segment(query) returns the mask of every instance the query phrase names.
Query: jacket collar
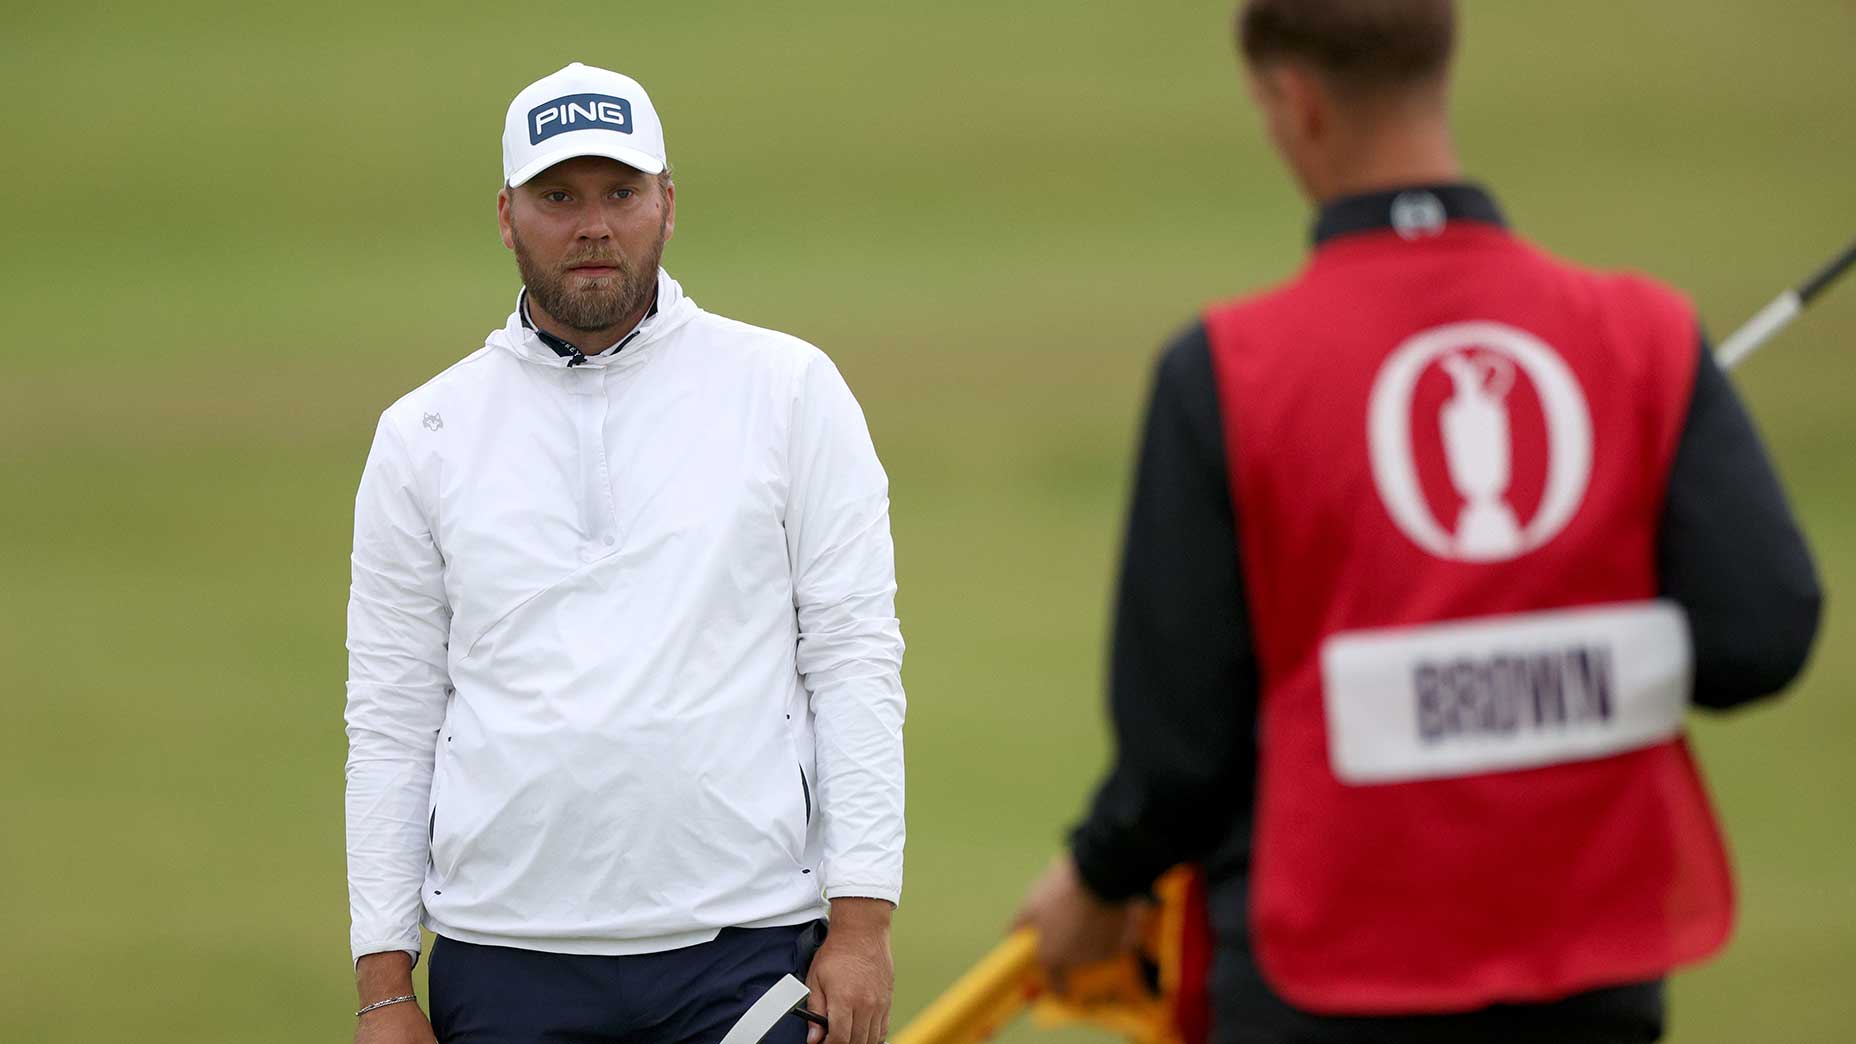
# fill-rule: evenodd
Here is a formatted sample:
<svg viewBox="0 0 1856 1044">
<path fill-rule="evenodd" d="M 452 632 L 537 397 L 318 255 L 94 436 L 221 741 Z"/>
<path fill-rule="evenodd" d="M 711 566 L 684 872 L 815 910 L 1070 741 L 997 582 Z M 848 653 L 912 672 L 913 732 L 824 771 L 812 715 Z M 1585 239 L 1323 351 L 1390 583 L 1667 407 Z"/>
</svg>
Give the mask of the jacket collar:
<svg viewBox="0 0 1856 1044">
<path fill-rule="evenodd" d="M 680 285 L 661 266 L 658 273 L 656 297 L 651 309 L 637 327 L 618 342 L 597 355 L 587 356 L 575 346 L 534 326 L 527 313 L 526 290 L 519 292 L 516 310 L 510 314 L 503 328 L 492 333 L 487 343 L 504 349 L 530 362 L 559 367 L 624 365 L 694 316 L 699 310 L 694 301 L 683 294 Z"/>
<path fill-rule="evenodd" d="M 533 321 L 528 304 L 528 293 L 525 287 L 518 295 L 517 313 L 525 327 L 534 333 L 539 340 L 559 356 L 569 360 L 568 365 L 573 366 L 589 359 L 580 347 L 541 328 Z M 646 314 L 634 328 L 613 344 L 595 355 L 600 356 L 617 353 L 638 337 L 648 322 L 658 314 L 657 297 L 654 291 L 651 304 Z"/>
<path fill-rule="evenodd" d="M 1506 222 L 1493 197 L 1478 185 L 1464 183 L 1413 186 L 1345 197 L 1322 206 L 1311 234 L 1317 248 L 1338 237 L 1390 229 L 1409 241 L 1438 234 L 1447 223 L 1463 221 L 1506 227 Z"/>
</svg>

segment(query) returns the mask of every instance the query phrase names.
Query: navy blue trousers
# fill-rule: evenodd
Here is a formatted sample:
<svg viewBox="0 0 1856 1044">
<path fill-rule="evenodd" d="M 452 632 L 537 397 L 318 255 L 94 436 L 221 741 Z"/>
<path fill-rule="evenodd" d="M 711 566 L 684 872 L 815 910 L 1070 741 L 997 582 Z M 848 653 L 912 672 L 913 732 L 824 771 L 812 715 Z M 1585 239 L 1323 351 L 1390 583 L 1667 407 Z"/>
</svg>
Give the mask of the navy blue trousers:
<svg viewBox="0 0 1856 1044">
<path fill-rule="evenodd" d="M 625 956 L 566 955 L 437 939 L 430 955 L 430 1003 L 433 1026 L 440 1044 L 716 1044 L 752 1003 L 786 973 L 803 980 L 825 930 L 823 921 L 799 926 L 754 929 L 726 928 L 710 943 L 657 953 Z M 766 1044 L 803 1044 L 807 1024 L 792 1016 L 765 1038 Z"/>
</svg>

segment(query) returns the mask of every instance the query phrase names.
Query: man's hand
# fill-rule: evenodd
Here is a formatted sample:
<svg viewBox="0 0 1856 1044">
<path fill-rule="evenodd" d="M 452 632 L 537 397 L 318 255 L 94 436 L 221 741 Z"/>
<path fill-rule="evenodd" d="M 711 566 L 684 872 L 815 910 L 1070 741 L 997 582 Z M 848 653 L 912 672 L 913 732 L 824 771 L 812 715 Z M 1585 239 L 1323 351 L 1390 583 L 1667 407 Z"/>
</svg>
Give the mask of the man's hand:
<svg viewBox="0 0 1856 1044">
<path fill-rule="evenodd" d="M 1065 972 L 1075 967 L 1106 960 L 1133 948 L 1139 940 L 1142 907 L 1136 902 L 1108 903 L 1094 896 L 1083 882 L 1068 852 L 1057 856 L 1041 878 L 1033 884 L 1012 926 L 1033 928 L 1037 932 L 1039 961 L 1052 992 L 1063 993 Z"/>
<path fill-rule="evenodd" d="M 428 1019 L 415 1000 L 378 1008 L 358 1018 L 353 1044 L 436 1044 L 436 1038 Z M 400 951 L 364 955 L 356 965 L 357 993 L 360 1007 L 392 997 L 408 995 L 414 993 L 411 975 L 413 960 L 410 954 Z"/>
<path fill-rule="evenodd" d="M 436 1044 L 436 1039 L 429 1021 L 416 1002 L 407 1002 L 378 1009 L 359 1017 L 353 1044 Z"/>
<path fill-rule="evenodd" d="M 807 1007 L 828 1017 L 829 1033 L 816 1026 L 808 1027 L 807 1044 L 880 1044 L 886 1039 L 894 981 L 893 961 L 890 950 L 890 922 L 894 906 L 884 900 L 864 898 L 839 898 L 831 901 L 830 926 L 825 940 L 815 956 L 806 981 L 810 992 Z"/>
</svg>

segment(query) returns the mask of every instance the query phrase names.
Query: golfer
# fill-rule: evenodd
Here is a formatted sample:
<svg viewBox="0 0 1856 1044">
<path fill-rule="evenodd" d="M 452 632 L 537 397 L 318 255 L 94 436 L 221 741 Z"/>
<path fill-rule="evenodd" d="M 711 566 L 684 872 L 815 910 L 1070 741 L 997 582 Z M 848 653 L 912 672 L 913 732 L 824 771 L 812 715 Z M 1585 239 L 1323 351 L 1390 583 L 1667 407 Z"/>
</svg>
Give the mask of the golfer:
<svg viewBox="0 0 1856 1044">
<path fill-rule="evenodd" d="M 783 974 L 807 978 L 833 1044 L 872 1044 L 884 1036 L 891 993 L 890 918 L 902 884 L 904 702 L 886 481 L 858 405 L 828 357 L 804 341 L 704 312 L 659 265 L 675 226 L 676 195 L 657 111 L 634 79 L 577 62 L 524 88 L 507 110 L 497 221 L 525 284 L 514 311 L 481 347 L 390 407 L 381 418 L 357 496 L 348 633 L 347 856 L 362 1043 L 552 1041 L 713 1044 Z M 432 932 L 430 1024 L 411 994 L 422 924 Z M 809 1029 L 794 1018 L 767 1040 L 797 1044 Z"/>
<path fill-rule="evenodd" d="M 1124 937 L 1129 903 L 1174 863 L 1203 863 L 1215 946 L 1209 986 L 1217 1042 L 1650 1041 L 1662 1034 L 1664 976 L 1717 951 L 1728 937 L 1734 903 L 1722 837 L 1682 731 L 1688 707 L 1735 708 L 1785 688 L 1801 669 L 1816 631 L 1821 597 L 1810 558 L 1759 441 L 1682 296 L 1643 276 L 1592 272 L 1552 257 L 1511 229 L 1492 195 L 1463 179 L 1446 112 L 1455 16 L 1451 0 L 1249 0 L 1238 19 L 1241 48 L 1269 136 L 1317 213 L 1312 257 L 1285 286 L 1210 308 L 1163 352 L 1155 379 L 1124 550 L 1110 679 L 1117 757 L 1065 854 L 1033 889 L 1024 911 L 1052 973 L 1113 951 Z"/>
</svg>

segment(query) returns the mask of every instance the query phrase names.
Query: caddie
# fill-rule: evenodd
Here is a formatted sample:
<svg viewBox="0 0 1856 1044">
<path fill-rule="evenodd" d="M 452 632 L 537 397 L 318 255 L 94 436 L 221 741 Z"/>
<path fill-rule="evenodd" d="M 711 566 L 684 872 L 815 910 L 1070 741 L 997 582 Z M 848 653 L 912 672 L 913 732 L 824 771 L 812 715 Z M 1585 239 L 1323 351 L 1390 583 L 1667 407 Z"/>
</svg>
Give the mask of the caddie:
<svg viewBox="0 0 1856 1044">
<path fill-rule="evenodd" d="M 859 407 L 833 363 L 808 342 L 705 312 L 659 264 L 675 226 L 676 195 L 658 112 L 637 81 L 576 62 L 522 89 L 506 112 L 498 222 L 524 282 L 513 313 L 478 349 L 384 411 L 357 492 L 348 629 L 347 863 L 360 1012 L 355 1040 L 367 1044 L 508 1044 L 545 1041 L 712 1044 L 782 975 L 805 977 L 834 1044 L 873 1044 L 885 1035 L 893 976 L 888 929 L 903 877 L 903 698 L 887 482 Z M 422 924 L 432 932 L 430 1021 L 411 994 Z M 797 1044 L 809 1029 L 794 1018 L 767 1040 Z"/>
<path fill-rule="evenodd" d="M 1448 120 L 1448 66 L 1457 27 L 1451 0 L 1247 0 L 1237 23 L 1252 90 L 1272 142 L 1316 210 L 1311 258 L 1285 285 L 1209 308 L 1167 347 L 1157 367 L 1125 543 L 1110 681 L 1117 757 L 1065 853 L 1032 890 L 1021 918 L 1038 929 L 1050 972 L 1114 951 L 1124 937 L 1129 903 L 1174 863 L 1203 864 L 1212 929 L 1211 1038 L 1220 1042 L 1650 1041 L 1664 1032 L 1663 978 L 1718 951 L 1729 934 L 1734 899 L 1720 831 L 1682 729 L 1688 707 L 1731 709 L 1784 689 L 1803 667 L 1817 627 L 1821 597 L 1812 562 L 1757 435 L 1682 295 L 1643 275 L 1593 272 L 1545 253 L 1511 228 L 1491 193 L 1463 179 Z"/>
</svg>

